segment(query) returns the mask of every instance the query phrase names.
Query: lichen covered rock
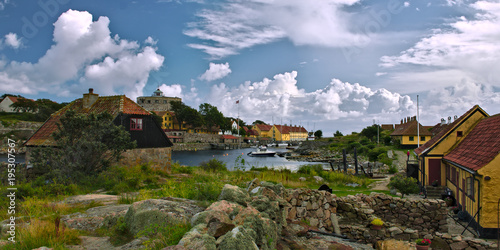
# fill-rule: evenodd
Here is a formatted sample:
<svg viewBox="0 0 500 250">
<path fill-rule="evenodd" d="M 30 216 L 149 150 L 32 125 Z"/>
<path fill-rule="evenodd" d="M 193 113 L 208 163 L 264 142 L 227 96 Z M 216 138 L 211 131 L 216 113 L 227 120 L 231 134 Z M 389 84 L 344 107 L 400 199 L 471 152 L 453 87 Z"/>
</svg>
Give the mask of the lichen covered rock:
<svg viewBox="0 0 500 250">
<path fill-rule="evenodd" d="M 229 184 L 225 184 L 223 188 L 219 197 L 218 200 L 224 200 L 237 203 L 243 206 L 246 206 L 249 201 L 251 200 L 249 194 L 243 189 Z"/>
</svg>

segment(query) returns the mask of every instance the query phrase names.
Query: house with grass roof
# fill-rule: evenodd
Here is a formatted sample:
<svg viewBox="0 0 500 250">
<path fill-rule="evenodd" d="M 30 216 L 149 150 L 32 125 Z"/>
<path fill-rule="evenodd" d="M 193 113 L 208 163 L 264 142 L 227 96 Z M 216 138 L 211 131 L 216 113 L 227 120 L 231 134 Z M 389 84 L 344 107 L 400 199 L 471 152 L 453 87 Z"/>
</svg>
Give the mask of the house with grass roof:
<svg viewBox="0 0 500 250">
<path fill-rule="evenodd" d="M 93 89 L 89 89 L 89 93 L 83 94 L 83 97 L 75 100 L 58 111 L 52 114 L 49 118 L 24 144 L 28 149 L 34 147 L 55 146 L 55 142 L 52 135 L 58 128 L 58 124 L 61 117 L 70 110 L 80 114 L 98 114 L 106 112 L 112 115 L 114 125 L 123 126 L 130 135 L 130 140 L 136 141 L 137 145 L 135 149 L 129 150 L 123 153 L 124 158 L 122 162 L 136 164 L 140 162 L 152 162 L 154 166 L 158 167 L 165 170 L 170 168 L 171 160 L 171 149 L 172 143 L 162 129 L 160 124 L 154 121 L 152 114 L 124 95 L 110 96 L 103 96 L 93 93 Z M 27 157 L 29 160 L 29 151 Z"/>
</svg>

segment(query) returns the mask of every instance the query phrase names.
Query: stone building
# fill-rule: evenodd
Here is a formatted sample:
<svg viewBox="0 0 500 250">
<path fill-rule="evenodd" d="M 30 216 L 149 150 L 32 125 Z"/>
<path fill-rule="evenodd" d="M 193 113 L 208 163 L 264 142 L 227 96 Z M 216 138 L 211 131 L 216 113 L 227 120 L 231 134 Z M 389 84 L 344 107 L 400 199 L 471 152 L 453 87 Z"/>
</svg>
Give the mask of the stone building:
<svg viewBox="0 0 500 250">
<path fill-rule="evenodd" d="M 182 100 L 181 98 L 177 97 L 170 97 L 164 96 L 163 92 L 159 89 L 157 89 L 153 94 L 152 96 L 142 96 L 137 98 L 137 104 L 145 109 L 149 111 L 171 111 L 171 106 L 170 102 L 173 101 L 177 101 L 181 102 Z"/>
</svg>

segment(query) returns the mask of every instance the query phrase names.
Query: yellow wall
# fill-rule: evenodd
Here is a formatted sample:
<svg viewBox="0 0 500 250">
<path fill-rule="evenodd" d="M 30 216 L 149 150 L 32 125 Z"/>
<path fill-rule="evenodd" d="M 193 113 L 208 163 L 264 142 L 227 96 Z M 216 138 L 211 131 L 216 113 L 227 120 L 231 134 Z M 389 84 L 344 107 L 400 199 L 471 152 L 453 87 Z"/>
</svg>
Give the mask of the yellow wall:
<svg viewBox="0 0 500 250">
<path fill-rule="evenodd" d="M 400 137 L 401 145 L 417 145 L 418 143 L 418 139 L 416 135 L 414 137 L 413 135 L 414 139 L 413 141 L 410 141 L 410 136 L 405 135 L 404 137 L 403 135 L 401 139 Z M 427 142 L 427 141 L 431 139 L 431 136 L 429 135 L 427 136 L 419 136 L 421 137 L 425 137 L 425 140 L 420 140 L 420 145 L 422 145 Z"/>
<path fill-rule="evenodd" d="M 490 163 L 479 170 L 478 171 L 482 178 L 481 181 L 481 205 L 482 207 L 480 221 L 480 225 L 484 228 L 497 228 L 497 205 L 500 198 L 500 190 L 499 192 L 500 184 L 500 153 Z M 484 176 L 490 176 L 491 180 L 484 180 Z"/>
<path fill-rule="evenodd" d="M 282 134 L 279 130 L 274 124 L 271 130 L 271 134 L 275 136 L 271 136 L 277 141 L 289 141 L 290 139 L 290 134 L 284 133 Z"/>
<path fill-rule="evenodd" d="M 257 131 L 259 135 L 259 137 L 272 137 L 272 133 L 271 131 L 273 130 L 267 131 L 263 131 L 259 129 L 255 124 L 252 128 L 253 129 Z"/>
<path fill-rule="evenodd" d="M 442 157 L 448 153 L 458 145 L 460 141 L 467 136 L 470 131 L 474 128 L 477 123 L 485 117 L 478 109 L 466 120 L 457 127 L 446 137 L 439 142 L 435 147 L 430 150 L 426 152 L 426 155 L 439 155 L 435 157 L 420 157 L 419 159 L 420 169 L 422 169 L 422 163 L 425 163 L 425 171 L 427 178 L 429 175 L 429 159 L 442 159 Z M 444 185 L 445 183 L 446 174 L 445 165 L 441 162 L 441 184 Z M 463 137 L 457 137 L 457 131 L 463 131 Z M 429 180 L 427 179 L 422 183 L 425 185 L 430 185 Z M 422 181 L 420 175 L 418 180 Z"/>
<path fill-rule="evenodd" d="M 454 131 L 443 140 L 434 148 L 428 154 L 445 154 L 451 151 L 462 139 L 466 137 L 468 133 L 472 130 L 479 121 L 485 117 L 484 115 L 479 112 L 476 112 L 459 126 L 453 130 Z M 463 131 L 463 137 L 457 137 L 457 131 Z"/>
<path fill-rule="evenodd" d="M 179 129 L 179 126 L 177 122 L 174 122 L 174 118 L 168 113 L 167 113 L 162 116 L 163 120 L 162 125 L 162 129 L 167 129 L 182 130 L 186 130 L 185 123 L 182 124 L 182 129 Z"/>
<path fill-rule="evenodd" d="M 306 140 L 308 136 L 306 132 L 292 132 L 291 130 L 290 135 L 290 139 L 294 141 L 304 141 Z"/>
</svg>

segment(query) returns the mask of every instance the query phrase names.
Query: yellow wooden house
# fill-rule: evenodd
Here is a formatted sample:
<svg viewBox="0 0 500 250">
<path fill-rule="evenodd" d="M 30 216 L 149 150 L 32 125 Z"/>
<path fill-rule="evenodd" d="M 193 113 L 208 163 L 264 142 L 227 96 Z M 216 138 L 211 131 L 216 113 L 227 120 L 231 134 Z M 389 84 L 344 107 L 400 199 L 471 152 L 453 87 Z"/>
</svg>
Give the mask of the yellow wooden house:
<svg viewBox="0 0 500 250">
<path fill-rule="evenodd" d="M 273 126 L 265 124 L 256 124 L 251 128 L 256 131 L 257 131 L 258 135 L 258 137 L 265 137 L 272 138 L 272 130 Z"/>
<path fill-rule="evenodd" d="M 289 129 L 290 137 L 290 141 L 306 141 L 308 137 L 308 132 L 304 127 L 300 126 L 291 126 Z"/>
<path fill-rule="evenodd" d="M 181 128 L 179 128 L 179 124 L 175 117 L 175 113 L 174 113 L 170 111 L 161 111 L 159 112 L 155 112 L 158 116 L 162 117 L 162 129 L 167 130 L 183 130 L 185 131 L 189 129 L 186 127 L 186 123 L 184 121 Z"/>
<path fill-rule="evenodd" d="M 272 137 L 275 141 L 279 141 L 281 142 L 286 141 L 290 141 L 290 137 L 289 128 L 288 126 L 278 125 L 273 125 L 272 130 L 271 128 Z"/>
<path fill-rule="evenodd" d="M 447 154 L 442 158 L 445 165 L 446 186 L 452 190 L 458 206 L 461 211 L 462 215 L 468 221 L 472 221 L 471 225 L 476 231 L 480 238 L 496 238 L 499 232 L 499 217 L 500 191 L 498 190 L 500 186 L 500 114 L 481 119 L 469 133 L 465 134 L 463 140 Z"/>
<path fill-rule="evenodd" d="M 401 148 L 416 148 L 421 145 L 425 143 L 431 139 L 432 133 L 418 122 L 415 116 L 413 117 L 409 117 L 400 123 L 402 124 L 396 124 L 395 129 L 390 135 L 393 141 L 399 141 Z"/>
<path fill-rule="evenodd" d="M 417 154 L 419 163 L 419 175 L 418 180 L 424 186 L 429 185 L 436 180 L 440 186 L 445 184 L 445 167 L 442 158 L 452 150 L 473 128 L 480 120 L 488 116 L 488 114 L 477 105 L 476 105 L 454 121 L 428 141 L 414 151 Z"/>
</svg>

